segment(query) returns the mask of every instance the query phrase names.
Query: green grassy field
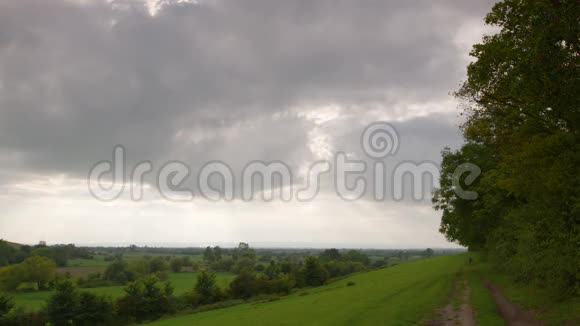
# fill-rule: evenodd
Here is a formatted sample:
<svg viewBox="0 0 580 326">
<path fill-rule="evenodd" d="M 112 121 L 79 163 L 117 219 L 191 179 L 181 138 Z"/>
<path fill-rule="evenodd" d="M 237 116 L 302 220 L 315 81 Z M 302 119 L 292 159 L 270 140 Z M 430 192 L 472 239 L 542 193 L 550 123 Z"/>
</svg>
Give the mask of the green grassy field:
<svg viewBox="0 0 580 326">
<path fill-rule="evenodd" d="M 112 262 L 110 261 L 105 261 L 105 255 L 100 254 L 93 256 L 93 259 L 70 259 L 67 263 L 67 267 L 80 267 L 84 268 L 105 267 Z M 142 259 L 146 256 L 153 257 L 177 257 L 190 256 L 191 261 L 198 262 L 203 261 L 203 255 L 170 254 L 150 253 L 136 252 L 129 252 L 122 255 L 123 259 L 129 261 Z"/>
<path fill-rule="evenodd" d="M 380 324 L 399 325 L 416 325 L 430 316 L 436 308 L 443 304 L 457 274 L 466 263 L 466 254 L 440 257 L 402 264 L 389 268 L 354 275 L 321 287 L 301 290 L 292 295 L 284 297 L 277 301 L 260 303 L 249 303 L 223 309 L 215 310 L 157 321 L 151 325 L 190 325 L 194 324 L 211 325 L 337 325 L 376 325 Z M 347 286 L 347 282 L 354 282 L 355 286 Z"/>
<path fill-rule="evenodd" d="M 103 255 L 96 255 L 91 259 L 72 259 L 68 260 L 67 265 L 67 267 L 84 268 L 105 267 L 110 263 L 109 261 L 105 261 Z"/>
<path fill-rule="evenodd" d="M 29 292 L 22 292 L 14 294 L 14 300 L 16 305 L 31 310 L 35 310 L 41 308 L 45 303 L 51 293 L 50 291 L 31 291 Z M 174 287 L 174 294 L 179 295 L 191 290 L 195 285 L 197 277 L 197 273 L 170 273 L 169 279 Z M 112 286 L 110 287 L 104 287 L 80 289 L 103 295 L 108 295 L 114 298 L 121 296 L 124 294 L 123 286 Z M 225 289 L 229 283 L 236 275 L 229 273 L 216 273 L 217 282 Z"/>
</svg>

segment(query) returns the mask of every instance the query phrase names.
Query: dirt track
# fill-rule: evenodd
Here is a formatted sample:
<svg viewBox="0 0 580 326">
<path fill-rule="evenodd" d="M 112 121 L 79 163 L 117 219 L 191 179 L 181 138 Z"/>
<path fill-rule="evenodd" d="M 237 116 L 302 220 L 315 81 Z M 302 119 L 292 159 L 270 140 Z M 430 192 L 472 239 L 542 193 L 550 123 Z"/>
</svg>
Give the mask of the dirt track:
<svg viewBox="0 0 580 326">
<path fill-rule="evenodd" d="M 470 293 L 470 289 L 467 281 L 462 282 L 457 282 L 453 291 L 450 295 L 452 300 L 459 300 L 461 304 L 456 305 L 452 302 L 437 311 L 437 317 L 427 323 L 428 326 L 454 326 L 458 325 L 469 326 L 474 326 L 478 324 L 475 321 L 473 309 L 469 303 Z"/>
<path fill-rule="evenodd" d="M 426 326 L 473 326 L 477 325 L 474 315 L 474 311 L 469 302 L 470 294 L 469 284 L 465 281 L 461 281 L 456 283 L 450 297 L 451 302 L 444 307 L 437 310 L 437 317 L 427 322 Z M 508 326 L 542 326 L 543 324 L 534 318 L 532 314 L 524 310 L 517 305 L 508 300 L 503 294 L 499 287 L 487 279 L 483 279 L 495 302 L 499 314 Z M 453 301 L 460 301 L 459 305 L 453 303 Z"/>
<path fill-rule="evenodd" d="M 539 326 L 543 324 L 535 319 L 535 317 L 530 313 L 524 310 L 517 305 L 508 300 L 503 294 L 499 287 L 494 284 L 488 279 L 484 279 L 485 284 L 492 296 L 496 304 L 496 306 L 500 315 L 509 326 Z"/>
</svg>

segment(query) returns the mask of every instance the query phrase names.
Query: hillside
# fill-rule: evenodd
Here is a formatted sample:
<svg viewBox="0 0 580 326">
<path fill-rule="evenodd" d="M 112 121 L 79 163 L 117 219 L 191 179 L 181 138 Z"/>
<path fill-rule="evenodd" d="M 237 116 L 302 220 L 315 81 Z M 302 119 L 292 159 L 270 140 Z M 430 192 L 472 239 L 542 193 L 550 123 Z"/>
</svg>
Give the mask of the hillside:
<svg viewBox="0 0 580 326">
<path fill-rule="evenodd" d="M 21 249 L 19 248 L 23 245 L 21 244 L 12 242 L 2 239 L 0 239 L 0 241 L 3 241 L 8 245 L 14 248 L 15 249 Z"/>
<path fill-rule="evenodd" d="M 366 325 L 389 324 L 414 325 L 431 316 L 437 307 L 443 305 L 456 275 L 466 263 L 467 259 L 466 253 L 459 255 L 439 257 L 400 265 L 393 267 L 355 275 L 322 287 L 302 290 L 292 295 L 273 302 L 252 303 L 159 321 L 150 325 L 190 325 L 194 324 L 213 325 L 270 325 L 274 324 L 297 325 Z M 353 286 L 348 286 L 348 282 L 354 282 Z"/>
</svg>

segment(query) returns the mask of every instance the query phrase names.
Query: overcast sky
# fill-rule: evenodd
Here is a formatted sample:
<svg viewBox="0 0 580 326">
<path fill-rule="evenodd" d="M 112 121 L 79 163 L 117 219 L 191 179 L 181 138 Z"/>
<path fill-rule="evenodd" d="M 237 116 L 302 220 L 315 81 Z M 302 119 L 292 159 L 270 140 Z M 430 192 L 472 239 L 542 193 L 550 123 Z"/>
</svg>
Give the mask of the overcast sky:
<svg viewBox="0 0 580 326">
<path fill-rule="evenodd" d="M 402 161 L 440 161 L 440 152 L 446 145 L 455 148 L 461 145 L 459 106 L 450 94 L 464 80 L 469 50 L 488 30 L 482 19 L 492 6 L 492 1 L 438 0 L 399 1 L 203 0 L 195 2 L 142 0 L 4 0 L 0 2 L 0 238 L 25 243 L 133 244 L 224 245 L 245 241 L 256 246 L 371 247 L 452 247 L 438 232 L 440 213 L 432 210 L 429 200 L 375 201 L 367 196 L 353 203 L 339 199 L 330 183 L 323 185 L 320 195 L 310 202 L 252 201 L 212 202 L 196 197 L 193 201 L 177 203 L 160 198 L 153 184 L 141 202 L 131 201 L 126 195 L 107 203 L 92 198 L 87 187 L 88 170 L 99 161 L 110 160 L 115 144 L 126 147 L 128 164 L 148 159 L 157 168 L 171 160 L 185 161 L 194 172 L 210 160 L 221 160 L 237 171 L 252 160 L 283 161 L 298 175 L 310 164 L 344 150 L 350 157 L 360 157 L 360 133 L 369 122 L 388 121 L 400 132 L 399 153 L 386 159 L 389 166 Z"/>
</svg>

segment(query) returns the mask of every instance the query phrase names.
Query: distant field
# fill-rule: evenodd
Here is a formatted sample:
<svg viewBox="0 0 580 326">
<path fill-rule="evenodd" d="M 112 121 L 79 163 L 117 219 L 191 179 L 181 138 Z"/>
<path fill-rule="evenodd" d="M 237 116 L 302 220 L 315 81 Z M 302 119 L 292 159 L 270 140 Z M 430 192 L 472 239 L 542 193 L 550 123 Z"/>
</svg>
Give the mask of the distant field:
<svg viewBox="0 0 580 326">
<path fill-rule="evenodd" d="M 69 273 L 75 276 L 84 276 L 90 273 L 105 271 L 106 266 L 112 262 L 105 260 L 105 255 L 96 255 L 91 259 L 80 259 L 80 258 L 68 260 L 66 267 L 57 268 L 57 272 L 62 274 Z M 203 260 L 203 255 L 170 254 L 148 253 L 139 252 L 133 253 L 123 253 L 123 259 L 127 261 L 132 261 L 142 259 L 146 256 L 153 257 L 164 257 L 168 256 L 173 257 L 178 257 L 189 256 L 192 262 L 198 262 Z"/>
<path fill-rule="evenodd" d="M 358 274 L 318 288 L 305 289 L 276 301 L 264 303 L 252 303 L 216 310 L 162 320 L 151 324 L 161 326 L 168 325 L 259 325 L 377 325 L 381 324 L 398 325 L 417 325 L 433 312 L 435 308 L 443 304 L 456 275 L 466 263 L 466 254 L 438 257 L 398 265 L 394 267 Z M 354 282 L 355 286 L 347 286 L 347 282 Z"/>
<path fill-rule="evenodd" d="M 105 261 L 103 255 L 96 255 L 91 259 L 72 259 L 68 260 L 67 265 L 67 267 L 92 267 L 90 268 L 99 267 L 106 267 L 110 262 Z"/>
<path fill-rule="evenodd" d="M 14 298 L 16 305 L 32 310 L 38 309 L 42 307 L 50 295 L 51 291 L 34 291 L 30 292 L 23 292 L 15 294 Z M 171 273 L 169 279 L 174 287 L 175 294 L 178 295 L 182 294 L 192 289 L 196 283 L 197 273 Z M 109 287 L 105 287 L 81 289 L 99 294 L 108 295 L 114 298 L 124 295 L 123 286 L 113 286 Z M 216 273 L 218 283 L 224 288 L 228 286 L 230 281 L 236 276 L 230 273 Z"/>
</svg>

